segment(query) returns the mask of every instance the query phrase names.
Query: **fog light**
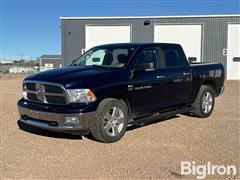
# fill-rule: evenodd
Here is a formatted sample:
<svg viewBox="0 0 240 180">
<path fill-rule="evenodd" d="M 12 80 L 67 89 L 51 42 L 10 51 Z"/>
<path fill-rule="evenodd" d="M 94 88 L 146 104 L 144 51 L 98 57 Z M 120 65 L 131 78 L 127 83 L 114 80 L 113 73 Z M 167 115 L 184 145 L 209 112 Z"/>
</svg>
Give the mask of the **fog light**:
<svg viewBox="0 0 240 180">
<path fill-rule="evenodd" d="M 70 125 L 79 124 L 79 120 L 78 117 L 74 116 L 68 116 L 65 118 L 65 122 L 63 123 Z"/>
</svg>

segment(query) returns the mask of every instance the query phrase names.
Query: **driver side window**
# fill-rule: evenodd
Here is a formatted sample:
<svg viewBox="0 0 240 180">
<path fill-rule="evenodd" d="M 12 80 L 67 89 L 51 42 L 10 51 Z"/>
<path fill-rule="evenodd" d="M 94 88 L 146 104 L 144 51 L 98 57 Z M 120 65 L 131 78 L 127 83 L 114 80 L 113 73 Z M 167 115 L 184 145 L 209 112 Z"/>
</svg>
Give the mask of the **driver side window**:
<svg viewBox="0 0 240 180">
<path fill-rule="evenodd" d="M 157 50 L 153 48 L 148 48 L 144 49 L 137 55 L 136 60 L 134 67 L 137 71 L 149 71 L 154 70 L 158 68 L 157 54 Z"/>
</svg>

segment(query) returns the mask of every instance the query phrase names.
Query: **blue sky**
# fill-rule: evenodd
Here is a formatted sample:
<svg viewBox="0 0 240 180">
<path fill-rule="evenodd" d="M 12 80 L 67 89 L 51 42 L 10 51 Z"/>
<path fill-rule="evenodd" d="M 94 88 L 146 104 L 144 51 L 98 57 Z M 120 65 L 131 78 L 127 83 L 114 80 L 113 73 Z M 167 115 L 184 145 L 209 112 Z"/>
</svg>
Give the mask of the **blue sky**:
<svg viewBox="0 0 240 180">
<path fill-rule="evenodd" d="M 129 1 L 125 0 L 90 0 L 86 1 L 68 0 L 19 0 L 1 0 L 1 21 L 0 25 L 1 33 L 0 39 L 1 43 L 1 54 L 0 59 L 18 59 L 22 57 L 27 58 L 35 58 L 40 56 L 43 54 L 61 54 L 61 41 L 60 16 L 121 16 L 172 15 L 190 15 L 227 14 L 240 14 L 240 5 L 239 0 L 144 0 L 133 0 Z"/>
</svg>

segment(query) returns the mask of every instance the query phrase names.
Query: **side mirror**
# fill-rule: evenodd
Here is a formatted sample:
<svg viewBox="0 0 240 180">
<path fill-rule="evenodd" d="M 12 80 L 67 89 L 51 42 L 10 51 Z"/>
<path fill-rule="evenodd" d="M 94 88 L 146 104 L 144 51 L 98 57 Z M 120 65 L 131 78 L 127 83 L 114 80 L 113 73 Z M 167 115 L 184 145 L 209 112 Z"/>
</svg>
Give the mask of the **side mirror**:
<svg viewBox="0 0 240 180">
<path fill-rule="evenodd" d="M 92 58 L 92 62 L 100 62 L 100 58 L 94 57 L 96 58 Z"/>
<path fill-rule="evenodd" d="M 73 64 L 78 60 L 76 59 L 72 61 L 72 65 Z"/>
<path fill-rule="evenodd" d="M 130 74 L 129 78 L 132 79 L 134 78 L 135 72 L 135 68 L 134 68 L 130 70 Z"/>
<path fill-rule="evenodd" d="M 141 63 L 137 69 L 139 71 L 145 71 L 154 70 L 154 64 L 152 63 Z"/>
<path fill-rule="evenodd" d="M 188 57 L 188 60 L 190 63 L 198 61 L 197 60 L 197 58 L 195 57 Z"/>
<path fill-rule="evenodd" d="M 74 60 L 73 60 L 70 66 L 76 66 L 75 62 L 78 60 L 76 59 Z"/>
</svg>

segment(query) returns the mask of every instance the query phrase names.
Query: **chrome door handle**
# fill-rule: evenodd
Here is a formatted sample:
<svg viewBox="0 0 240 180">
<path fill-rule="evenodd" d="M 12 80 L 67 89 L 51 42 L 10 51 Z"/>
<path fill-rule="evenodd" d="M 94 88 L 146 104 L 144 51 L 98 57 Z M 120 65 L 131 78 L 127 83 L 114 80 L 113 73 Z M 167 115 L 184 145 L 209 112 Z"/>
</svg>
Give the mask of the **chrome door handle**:
<svg viewBox="0 0 240 180">
<path fill-rule="evenodd" d="M 157 79 L 160 79 L 166 77 L 162 75 L 163 76 L 157 76 Z"/>
<path fill-rule="evenodd" d="M 183 75 L 185 76 L 186 75 L 190 75 L 190 73 L 188 73 L 184 72 Z"/>
</svg>

